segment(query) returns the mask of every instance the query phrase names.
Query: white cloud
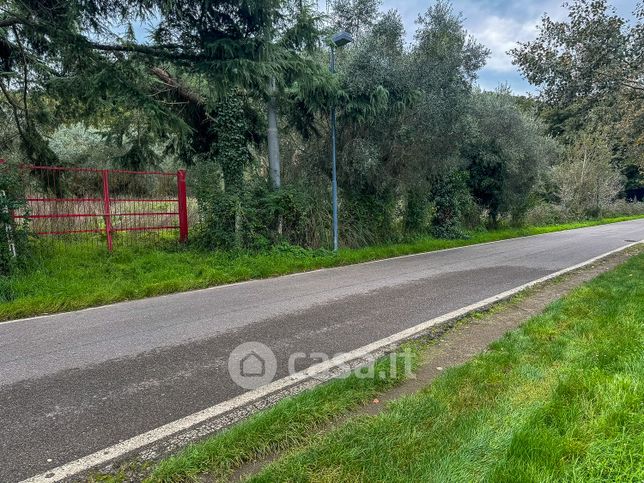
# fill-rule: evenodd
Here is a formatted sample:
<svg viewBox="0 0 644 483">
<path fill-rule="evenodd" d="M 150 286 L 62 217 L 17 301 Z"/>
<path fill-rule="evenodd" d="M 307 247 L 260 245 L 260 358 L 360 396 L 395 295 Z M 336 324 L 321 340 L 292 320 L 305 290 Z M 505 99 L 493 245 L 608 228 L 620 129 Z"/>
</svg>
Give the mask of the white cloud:
<svg viewBox="0 0 644 483">
<path fill-rule="evenodd" d="M 526 22 L 520 22 L 511 18 L 503 18 L 493 15 L 484 19 L 481 23 L 469 30 L 473 37 L 492 51 L 486 66 L 490 69 L 499 72 L 510 72 L 515 71 L 511 57 L 506 53 L 516 46 L 518 42 L 532 39 L 536 36 L 538 19 L 533 19 Z"/>
</svg>

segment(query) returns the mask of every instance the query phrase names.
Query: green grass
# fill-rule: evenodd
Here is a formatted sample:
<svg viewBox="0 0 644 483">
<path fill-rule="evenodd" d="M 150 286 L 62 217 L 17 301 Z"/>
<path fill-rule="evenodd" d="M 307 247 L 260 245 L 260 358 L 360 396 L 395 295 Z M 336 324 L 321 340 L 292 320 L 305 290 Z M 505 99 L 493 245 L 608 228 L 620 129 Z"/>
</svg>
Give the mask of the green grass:
<svg viewBox="0 0 644 483">
<path fill-rule="evenodd" d="M 397 400 L 378 416 L 354 418 L 335 430 L 316 438 L 307 446 L 290 452 L 254 477 L 253 481 L 421 481 L 435 482 L 487 481 L 510 482 L 553 481 L 644 481 L 644 286 L 644 255 L 638 255 L 620 267 L 581 287 L 491 346 L 490 350 L 462 366 L 448 370 L 422 392 Z"/>
<path fill-rule="evenodd" d="M 375 363 L 374 374 L 383 374 L 387 377 L 359 378 L 353 374 L 345 379 L 335 379 L 316 388 L 281 401 L 273 407 L 257 414 L 220 434 L 188 447 L 179 454 L 161 462 L 146 481 L 151 482 L 188 480 L 206 472 L 218 480 L 225 479 L 243 463 L 280 450 L 285 450 L 303 442 L 316 430 L 360 404 L 371 400 L 379 394 L 404 380 L 405 357 L 396 357 L 396 372 L 391 375 L 390 368 L 391 359 L 388 355 Z M 408 353 L 413 369 L 417 366 L 420 343 L 410 342 L 401 347 L 399 354 Z"/>
<path fill-rule="evenodd" d="M 10 277 L 0 277 L 0 320 L 4 320 L 78 309 L 104 304 L 206 287 L 233 282 L 343 265 L 408 254 L 423 252 L 602 224 L 640 218 L 636 216 L 540 227 L 502 229 L 473 233 L 468 239 L 450 240 L 423 238 L 411 243 L 395 244 L 354 249 L 341 249 L 337 255 L 321 250 L 290 249 L 286 250 L 275 249 L 264 253 L 246 253 L 204 252 L 188 249 L 177 249 L 117 247 L 111 255 L 102 248 L 91 244 L 54 244 L 34 257 L 28 268 Z"/>
</svg>

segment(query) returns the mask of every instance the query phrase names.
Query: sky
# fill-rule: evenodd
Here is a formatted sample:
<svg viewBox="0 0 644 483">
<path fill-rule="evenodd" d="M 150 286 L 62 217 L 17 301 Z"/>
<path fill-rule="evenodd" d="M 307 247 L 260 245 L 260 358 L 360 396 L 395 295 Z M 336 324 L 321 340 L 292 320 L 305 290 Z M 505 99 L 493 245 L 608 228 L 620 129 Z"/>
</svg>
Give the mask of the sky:
<svg viewBox="0 0 644 483">
<path fill-rule="evenodd" d="M 564 0 L 529 0 L 517 1 L 485 0 L 451 0 L 454 11 L 463 15 L 465 27 L 474 38 L 491 50 L 491 55 L 480 73 L 478 83 L 484 90 L 493 90 L 500 84 L 507 83 L 516 94 L 535 93 L 535 89 L 525 81 L 512 63 L 507 51 L 515 46 L 516 42 L 534 39 L 537 34 L 537 27 L 543 14 L 547 12 L 552 19 L 564 19 L 566 10 L 561 6 Z M 382 10 L 396 9 L 401 14 L 406 28 L 408 41 L 412 40 L 415 29 L 414 23 L 419 13 L 426 11 L 432 2 L 428 0 L 384 0 Z M 612 0 L 612 4 L 621 16 L 631 18 L 636 5 L 636 0 Z"/>
</svg>

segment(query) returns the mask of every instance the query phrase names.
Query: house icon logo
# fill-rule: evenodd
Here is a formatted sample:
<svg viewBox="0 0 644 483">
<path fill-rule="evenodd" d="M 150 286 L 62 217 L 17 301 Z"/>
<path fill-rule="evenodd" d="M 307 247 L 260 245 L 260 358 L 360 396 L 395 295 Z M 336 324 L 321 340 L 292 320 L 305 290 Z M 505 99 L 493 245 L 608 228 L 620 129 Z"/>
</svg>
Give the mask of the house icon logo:
<svg viewBox="0 0 644 483">
<path fill-rule="evenodd" d="M 269 347 L 264 344 L 257 342 L 246 342 L 236 347 L 231 353 L 228 360 L 228 368 L 231 379 L 238 385 L 245 389 L 255 389 L 271 382 L 275 376 L 277 371 L 277 363 L 275 355 Z"/>
<path fill-rule="evenodd" d="M 266 364 L 264 360 L 253 350 L 252 352 L 246 355 L 240 362 L 240 366 L 239 371 L 242 377 L 263 377 L 265 373 L 266 368 Z"/>
</svg>

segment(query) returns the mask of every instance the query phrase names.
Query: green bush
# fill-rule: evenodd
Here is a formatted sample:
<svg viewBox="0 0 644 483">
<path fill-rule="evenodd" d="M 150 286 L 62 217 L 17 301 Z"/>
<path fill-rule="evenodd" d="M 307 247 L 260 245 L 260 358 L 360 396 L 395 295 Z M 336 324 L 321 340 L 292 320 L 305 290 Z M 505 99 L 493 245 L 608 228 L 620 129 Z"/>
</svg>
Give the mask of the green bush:
<svg viewBox="0 0 644 483">
<path fill-rule="evenodd" d="M 542 203 L 538 204 L 529 210 L 526 214 L 524 224 L 530 226 L 540 226 L 557 224 L 583 220 L 586 219 L 590 220 L 601 218 L 615 218 L 623 216 L 632 216 L 644 214 L 644 202 L 617 200 L 606 205 L 603 209 L 600 217 L 587 215 L 581 216 L 570 211 L 564 205 L 553 203 Z"/>
<path fill-rule="evenodd" d="M 463 228 L 464 211 L 472 202 L 467 185 L 467 174 L 461 171 L 456 171 L 444 177 L 437 181 L 433 189 L 434 205 L 434 213 L 432 219 L 432 234 L 438 238 L 451 239 L 462 238 L 466 237 Z"/>
<path fill-rule="evenodd" d="M 375 194 L 369 193 L 354 194 L 350 196 L 346 192 L 340 197 L 339 206 L 340 211 L 339 216 L 340 223 L 339 232 L 341 245 L 351 247 L 358 247 L 384 243 L 400 241 L 400 230 L 396 224 L 395 212 L 396 200 L 391 193 L 384 192 Z"/>
<path fill-rule="evenodd" d="M 418 189 L 413 189 L 408 192 L 405 202 L 404 221 L 405 233 L 410 235 L 417 234 L 423 234 L 427 232 L 431 211 L 431 204 L 429 198 L 426 193 Z"/>
<path fill-rule="evenodd" d="M 637 201 L 617 200 L 605 207 L 602 214 L 606 217 L 631 216 L 644 214 L 644 201 Z"/>
<path fill-rule="evenodd" d="M 232 195 L 218 190 L 211 190 L 209 194 L 203 193 L 199 201 L 202 220 L 195 234 L 195 241 L 198 246 L 207 249 L 239 249 L 264 250 L 281 243 L 306 246 L 315 246 L 316 231 L 318 227 L 312 221 L 315 217 L 316 203 L 314 197 L 302 187 L 296 185 L 274 190 L 267 181 L 257 178 L 248 183 L 241 193 Z"/>
</svg>

